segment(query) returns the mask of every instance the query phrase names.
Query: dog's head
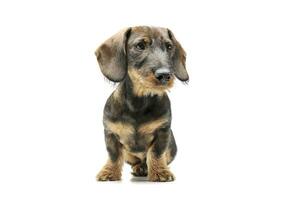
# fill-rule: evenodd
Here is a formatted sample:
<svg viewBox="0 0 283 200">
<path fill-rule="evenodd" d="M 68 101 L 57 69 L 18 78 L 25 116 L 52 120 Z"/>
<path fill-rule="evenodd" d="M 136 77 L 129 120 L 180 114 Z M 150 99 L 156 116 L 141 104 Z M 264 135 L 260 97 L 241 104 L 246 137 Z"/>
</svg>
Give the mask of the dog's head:
<svg viewBox="0 0 283 200">
<path fill-rule="evenodd" d="M 103 43 L 95 52 L 102 73 L 110 80 L 114 82 L 120 82 L 126 77 L 127 73 L 134 84 L 134 88 L 138 94 L 142 95 L 151 94 L 159 94 L 165 91 L 173 85 L 174 76 L 175 77 L 184 82 L 188 81 L 189 77 L 185 66 L 186 54 L 180 44 L 175 38 L 170 29 L 142 26 L 125 29 L 116 34 Z"/>
</svg>

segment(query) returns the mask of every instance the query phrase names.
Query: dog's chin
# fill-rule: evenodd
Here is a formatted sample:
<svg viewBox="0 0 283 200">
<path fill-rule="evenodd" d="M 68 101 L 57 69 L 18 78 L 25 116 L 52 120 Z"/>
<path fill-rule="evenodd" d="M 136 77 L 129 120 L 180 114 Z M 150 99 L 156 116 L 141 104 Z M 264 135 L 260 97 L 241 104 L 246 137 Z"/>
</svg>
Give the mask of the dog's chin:
<svg viewBox="0 0 283 200">
<path fill-rule="evenodd" d="M 166 91 L 173 87 L 173 80 L 168 81 L 164 82 L 158 81 L 160 80 L 157 80 L 153 81 L 147 85 L 152 85 L 152 88 L 157 89 L 158 89 L 165 92 Z"/>
<path fill-rule="evenodd" d="M 173 87 L 174 79 L 175 78 L 172 78 L 168 81 L 163 83 L 157 79 L 156 78 L 153 73 L 143 74 L 138 72 L 138 70 L 129 70 L 129 75 L 133 83 L 133 86 L 135 94 L 139 96 L 151 96 L 156 95 L 161 96 L 165 94 L 169 89 Z"/>
</svg>

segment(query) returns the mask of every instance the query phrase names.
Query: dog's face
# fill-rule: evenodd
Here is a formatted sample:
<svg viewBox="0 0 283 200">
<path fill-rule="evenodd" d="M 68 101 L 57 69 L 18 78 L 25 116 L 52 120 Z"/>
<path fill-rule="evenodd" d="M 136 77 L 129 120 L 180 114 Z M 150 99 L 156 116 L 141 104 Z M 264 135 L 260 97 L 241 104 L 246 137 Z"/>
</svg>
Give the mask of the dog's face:
<svg viewBox="0 0 283 200">
<path fill-rule="evenodd" d="M 163 28 L 142 26 L 125 29 L 121 31 L 109 39 L 97 49 L 96 54 L 102 73 L 110 80 L 116 82 L 122 81 L 125 77 L 128 74 L 135 87 L 140 93 L 142 95 L 150 93 L 161 93 L 172 86 L 174 78 L 175 77 L 182 81 L 188 81 L 189 77 L 185 65 L 185 61 L 186 57 L 185 52 L 170 30 Z"/>
</svg>

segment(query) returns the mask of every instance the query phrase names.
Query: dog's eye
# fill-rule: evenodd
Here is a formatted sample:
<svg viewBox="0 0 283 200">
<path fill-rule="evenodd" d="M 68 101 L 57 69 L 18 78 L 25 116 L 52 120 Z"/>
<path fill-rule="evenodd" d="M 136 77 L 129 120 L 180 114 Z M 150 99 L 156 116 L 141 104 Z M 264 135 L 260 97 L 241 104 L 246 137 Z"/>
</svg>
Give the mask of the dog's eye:
<svg viewBox="0 0 283 200">
<path fill-rule="evenodd" d="M 167 50 L 172 50 L 172 45 L 168 42 L 166 43 L 165 44 Z"/>
<path fill-rule="evenodd" d="M 136 48 L 139 50 L 145 50 L 146 46 L 146 45 L 144 41 L 142 41 L 136 44 Z"/>
</svg>

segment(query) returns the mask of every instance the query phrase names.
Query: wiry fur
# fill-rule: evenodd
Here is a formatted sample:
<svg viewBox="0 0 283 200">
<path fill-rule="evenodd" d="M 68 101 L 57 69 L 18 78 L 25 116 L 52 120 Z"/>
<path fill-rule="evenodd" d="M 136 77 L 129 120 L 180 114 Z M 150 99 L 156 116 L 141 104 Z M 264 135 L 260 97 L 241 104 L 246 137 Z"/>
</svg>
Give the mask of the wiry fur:
<svg viewBox="0 0 283 200">
<path fill-rule="evenodd" d="M 142 26 L 124 29 L 110 38 L 97 49 L 96 54 L 101 71 L 108 80 L 119 83 L 116 89 L 108 99 L 105 105 L 103 119 L 105 130 L 105 141 L 109 157 L 108 161 L 97 176 L 97 181 L 120 180 L 123 163 L 126 162 L 132 166 L 133 176 L 148 176 L 148 181 L 173 181 L 175 177 L 170 171 L 168 166 L 174 158 L 177 152 L 177 148 L 171 127 L 171 114 L 170 101 L 166 93 L 173 85 L 175 77 L 184 82 L 188 81 L 188 75 L 185 66 L 185 52 L 170 30 L 163 28 Z M 168 73 L 167 78 L 162 80 L 158 77 L 157 72 L 164 72 Z"/>
</svg>

